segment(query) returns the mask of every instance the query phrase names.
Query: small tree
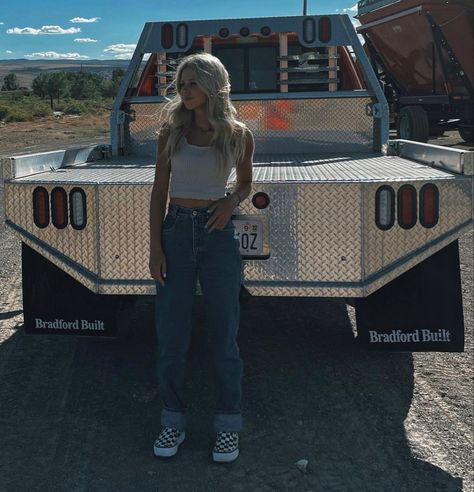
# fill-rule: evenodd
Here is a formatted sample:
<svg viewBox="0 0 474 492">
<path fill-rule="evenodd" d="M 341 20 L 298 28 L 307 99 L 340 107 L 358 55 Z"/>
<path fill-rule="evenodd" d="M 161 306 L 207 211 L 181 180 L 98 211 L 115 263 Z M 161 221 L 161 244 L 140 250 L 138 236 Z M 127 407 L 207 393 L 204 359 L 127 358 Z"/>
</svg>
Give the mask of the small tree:
<svg viewBox="0 0 474 492">
<path fill-rule="evenodd" d="M 120 84 L 125 73 L 123 69 L 118 68 L 113 70 L 111 80 L 107 80 L 104 86 L 103 92 L 103 96 L 109 98 L 113 98 L 117 95 Z"/>
<path fill-rule="evenodd" d="M 35 78 L 32 83 L 32 89 L 34 94 L 44 99 L 47 94 L 48 94 L 47 87 L 47 75 L 46 73 L 42 73 Z"/>
<path fill-rule="evenodd" d="M 4 80 L 1 90 L 3 91 L 7 91 L 18 90 L 19 88 L 19 84 L 16 75 L 13 73 L 9 73 L 9 74 L 5 76 L 3 80 Z"/>
<path fill-rule="evenodd" d="M 60 96 L 65 94 L 67 90 L 67 86 L 66 79 L 64 72 L 54 72 L 47 74 L 46 85 L 47 93 L 50 98 L 51 109 L 54 109 L 53 102 L 53 98 L 57 99 L 58 104 L 60 100 Z"/>
</svg>

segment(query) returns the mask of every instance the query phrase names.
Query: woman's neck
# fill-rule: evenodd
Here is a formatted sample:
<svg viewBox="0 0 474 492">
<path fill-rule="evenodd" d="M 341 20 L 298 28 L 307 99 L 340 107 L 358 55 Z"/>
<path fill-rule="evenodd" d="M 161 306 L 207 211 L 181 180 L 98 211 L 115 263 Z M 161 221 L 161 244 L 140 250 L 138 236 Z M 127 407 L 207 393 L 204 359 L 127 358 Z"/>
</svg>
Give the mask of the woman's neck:
<svg viewBox="0 0 474 492">
<path fill-rule="evenodd" d="M 204 131 L 209 130 L 211 125 L 210 124 L 207 118 L 207 116 L 205 110 L 196 109 L 195 111 L 194 109 L 194 115 L 193 122 L 195 126 Z"/>
</svg>

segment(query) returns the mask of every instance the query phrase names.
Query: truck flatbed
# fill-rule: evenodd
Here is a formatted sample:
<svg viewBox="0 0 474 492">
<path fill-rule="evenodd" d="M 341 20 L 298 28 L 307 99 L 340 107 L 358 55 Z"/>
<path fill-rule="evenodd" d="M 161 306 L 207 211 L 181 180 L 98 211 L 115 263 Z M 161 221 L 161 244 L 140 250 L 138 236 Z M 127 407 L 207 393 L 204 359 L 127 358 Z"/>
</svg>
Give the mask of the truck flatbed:
<svg viewBox="0 0 474 492">
<path fill-rule="evenodd" d="M 274 183 L 297 182 L 301 183 L 330 182 L 347 182 L 410 181 L 433 179 L 453 179 L 455 174 L 423 164 L 419 164 L 398 156 L 389 156 L 377 154 L 330 155 L 294 154 L 262 155 L 254 156 L 253 175 L 254 183 Z M 101 185 L 114 184 L 153 184 L 155 164 L 149 157 L 140 157 L 122 156 L 58 169 L 15 179 L 15 183 L 42 184 L 97 184 Z M 235 181 L 235 172 L 233 169 L 228 182 Z"/>
</svg>

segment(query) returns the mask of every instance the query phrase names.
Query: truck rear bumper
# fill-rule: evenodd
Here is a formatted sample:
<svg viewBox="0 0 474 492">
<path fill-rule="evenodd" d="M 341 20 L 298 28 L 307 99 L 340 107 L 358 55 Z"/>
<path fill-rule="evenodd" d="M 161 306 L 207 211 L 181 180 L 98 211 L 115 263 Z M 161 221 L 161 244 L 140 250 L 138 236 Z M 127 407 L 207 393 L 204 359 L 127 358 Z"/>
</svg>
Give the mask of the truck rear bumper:
<svg viewBox="0 0 474 492">
<path fill-rule="evenodd" d="M 270 205 L 262 210 L 255 209 L 250 197 L 241 204 L 239 214 L 249 216 L 264 215 L 270 255 L 267 259 L 244 259 L 243 284 L 252 296 L 274 296 L 365 297 L 462 235 L 472 225 L 472 176 L 466 175 L 469 166 L 455 153 L 456 162 L 450 162 L 442 155 L 444 170 L 428 164 L 428 146 L 411 152 L 412 143 L 399 142 L 395 152 L 416 154 L 417 163 L 398 155 L 365 154 L 325 156 L 309 155 L 255 155 L 253 193 L 264 192 L 270 197 Z M 6 223 L 16 231 L 24 242 L 92 291 L 101 294 L 132 295 L 149 295 L 154 293 L 154 284 L 148 273 L 149 218 L 148 214 L 153 177 L 153 166 L 149 159 L 128 156 L 5 180 Z M 52 223 L 42 229 L 35 224 L 32 195 L 37 186 L 50 193 L 59 186 L 68 197 L 74 188 L 81 188 L 87 204 L 87 226 L 80 230 L 67 226 L 59 230 Z M 437 190 L 439 207 L 436 223 L 429 227 L 420 222 L 423 189 L 427 185 Z M 392 224 L 381 228 L 377 223 L 377 195 L 383 188 L 391 198 Z M 408 226 L 400 225 L 400 205 L 403 192 L 407 187 L 414 206 L 414 223 Z M 229 179 L 229 188 L 235 179 L 234 170 Z"/>
</svg>

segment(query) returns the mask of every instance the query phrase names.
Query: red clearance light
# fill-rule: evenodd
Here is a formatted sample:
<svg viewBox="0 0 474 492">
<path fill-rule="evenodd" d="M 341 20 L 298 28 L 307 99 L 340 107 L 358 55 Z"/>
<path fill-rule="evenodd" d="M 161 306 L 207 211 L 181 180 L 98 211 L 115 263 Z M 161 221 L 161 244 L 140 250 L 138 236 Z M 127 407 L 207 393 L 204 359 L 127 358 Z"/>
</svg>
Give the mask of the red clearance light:
<svg viewBox="0 0 474 492">
<path fill-rule="evenodd" d="M 257 192 L 252 198 L 252 202 L 254 206 L 258 209 L 262 209 L 267 208 L 270 202 L 269 196 L 266 193 L 262 192 Z"/>
<path fill-rule="evenodd" d="M 87 222 L 87 218 L 86 197 L 85 192 L 80 188 L 73 188 L 70 193 L 69 201 L 70 203 L 70 219 L 72 227 L 77 230 L 81 230 L 85 228 Z"/>
<path fill-rule="evenodd" d="M 269 36 L 271 33 L 272 32 L 270 27 L 266 26 L 265 26 L 260 29 L 260 31 L 261 35 L 267 37 L 265 36 Z"/>
<path fill-rule="evenodd" d="M 421 225 L 426 228 L 432 228 L 438 223 L 439 217 L 439 192 L 436 186 L 432 184 L 425 184 L 420 191 L 420 213 L 419 213 Z"/>
<path fill-rule="evenodd" d="M 58 229 L 62 229 L 66 227 L 68 223 L 68 214 L 67 199 L 67 195 L 64 189 L 59 187 L 57 187 L 52 190 L 51 195 L 52 224 Z"/>
<path fill-rule="evenodd" d="M 228 28 L 221 28 L 218 33 L 221 38 L 227 38 L 229 36 L 230 32 Z"/>
<path fill-rule="evenodd" d="M 416 191 L 414 187 L 410 185 L 404 185 L 399 189 L 398 194 L 398 222 L 401 227 L 405 229 L 409 229 L 413 227 L 416 223 L 417 219 L 417 206 Z"/>
<path fill-rule="evenodd" d="M 168 49 L 172 47 L 173 43 L 173 26 L 170 24 L 164 24 L 161 31 L 162 43 L 163 48 Z"/>
<path fill-rule="evenodd" d="M 43 187 L 37 187 L 33 192 L 33 216 L 35 225 L 40 228 L 44 228 L 48 226 L 50 221 L 49 204 L 49 198 L 47 190 Z"/>
<path fill-rule="evenodd" d="M 180 48 L 184 48 L 187 46 L 188 40 L 188 28 L 186 24 L 182 23 L 177 26 L 176 31 L 176 42 L 178 47 Z"/>
<path fill-rule="evenodd" d="M 331 22 L 329 17 L 321 17 L 319 20 L 319 40 L 324 43 L 328 43 L 331 39 Z"/>
<path fill-rule="evenodd" d="M 247 27 L 242 27 L 239 32 L 242 37 L 245 37 L 249 36 L 250 32 L 250 29 Z"/>
<path fill-rule="evenodd" d="M 309 17 L 308 17 L 303 20 L 303 38 L 304 42 L 309 44 L 314 42 L 315 38 L 315 22 L 313 18 Z"/>
</svg>

